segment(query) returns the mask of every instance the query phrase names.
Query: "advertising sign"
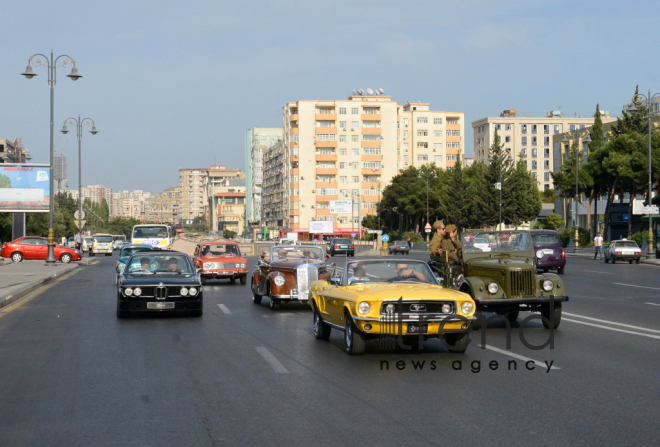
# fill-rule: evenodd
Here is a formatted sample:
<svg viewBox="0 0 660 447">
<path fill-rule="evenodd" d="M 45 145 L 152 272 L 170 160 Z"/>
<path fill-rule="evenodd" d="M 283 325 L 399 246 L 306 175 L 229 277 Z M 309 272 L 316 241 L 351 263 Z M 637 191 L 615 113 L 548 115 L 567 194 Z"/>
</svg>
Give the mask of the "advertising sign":
<svg viewBox="0 0 660 447">
<path fill-rule="evenodd" d="M 50 193 L 49 176 L 50 169 L 49 165 L 25 164 L 2 164 L 0 167 L 0 212 L 49 212 L 49 197 Z"/>
<path fill-rule="evenodd" d="M 309 233 L 314 233 L 318 234 L 325 233 L 332 234 L 334 231 L 334 221 L 310 221 L 309 226 Z"/>
<path fill-rule="evenodd" d="M 329 202 L 329 206 L 330 214 L 352 214 L 353 204 L 352 200 L 334 200 Z"/>
</svg>

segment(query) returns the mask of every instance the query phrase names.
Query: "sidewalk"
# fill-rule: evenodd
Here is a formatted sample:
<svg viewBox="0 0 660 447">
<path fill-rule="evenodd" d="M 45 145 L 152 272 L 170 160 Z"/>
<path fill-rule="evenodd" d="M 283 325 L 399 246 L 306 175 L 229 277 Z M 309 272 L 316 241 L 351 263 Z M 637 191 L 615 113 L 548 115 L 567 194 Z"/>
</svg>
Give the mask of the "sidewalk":
<svg viewBox="0 0 660 447">
<path fill-rule="evenodd" d="M 0 264 L 0 308 L 8 305 L 20 298 L 68 272 L 79 268 L 79 262 L 74 262 L 67 264 L 58 262 L 53 266 L 45 266 L 43 261 L 38 261 L 25 261 L 18 263 L 10 263 Z"/>
</svg>

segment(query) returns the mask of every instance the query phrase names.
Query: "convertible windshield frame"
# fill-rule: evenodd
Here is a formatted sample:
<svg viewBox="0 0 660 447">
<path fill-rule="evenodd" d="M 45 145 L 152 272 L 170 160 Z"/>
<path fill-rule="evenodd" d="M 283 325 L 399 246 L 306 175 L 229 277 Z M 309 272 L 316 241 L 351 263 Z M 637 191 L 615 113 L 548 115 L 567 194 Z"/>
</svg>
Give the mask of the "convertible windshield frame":
<svg viewBox="0 0 660 447">
<path fill-rule="evenodd" d="M 341 282 L 342 286 L 352 286 L 370 284 L 397 283 L 438 285 L 435 276 L 426 262 L 423 261 L 403 259 L 367 259 L 355 261 L 353 260 L 346 262 L 343 269 Z M 353 277 L 355 269 L 359 265 L 363 265 L 366 269 L 366 280 L 356 279 Z M 401 265 L 406 265 L 405 271 L 417 272 L 421 275 L 414 275 L 406 278 L 398 276 L 397 267 Z"/>
<path fill-rule="evenodd" d="M 276 245 L 270 248 L 270 260 L 273 261 L 294 260 L 307 259 L 314 261 L 325 261 L 325 254 L 322 247 L 311 245 L 299 245 Z M 287 258 L 283 259 L 278 256 L 279 250 L 286 250 L 287 254 Z M 307 258 L 303 255 L 304 251 L 309 249 L 311 256 Z"/>
</svg>

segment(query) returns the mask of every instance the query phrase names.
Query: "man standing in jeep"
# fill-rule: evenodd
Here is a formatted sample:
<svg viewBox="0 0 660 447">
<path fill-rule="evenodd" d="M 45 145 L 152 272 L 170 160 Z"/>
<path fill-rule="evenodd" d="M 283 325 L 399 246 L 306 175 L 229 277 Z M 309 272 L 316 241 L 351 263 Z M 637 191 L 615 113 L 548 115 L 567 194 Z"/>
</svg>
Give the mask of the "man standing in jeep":
<svg viewBox="0 0 660 447">
<path fill-rule="evenodd" d="M 430 254 L 431 258 L 436 257 L 442 256 L 443 252 L 441 247 L 442 239 L 444 235 L 445 231 L 445 225 L 443 220 L 437 220 L 433 225 L 433 229 L 435 232 L 430 244 Z"/>
</svg>

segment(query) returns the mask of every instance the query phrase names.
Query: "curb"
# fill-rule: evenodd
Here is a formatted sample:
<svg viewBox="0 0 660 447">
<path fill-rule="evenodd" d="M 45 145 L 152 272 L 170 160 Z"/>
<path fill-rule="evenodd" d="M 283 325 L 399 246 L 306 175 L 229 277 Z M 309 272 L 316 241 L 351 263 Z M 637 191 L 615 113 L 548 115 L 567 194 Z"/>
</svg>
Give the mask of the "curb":
<svg viewBox="0 0 660 447">
<path fill-rule="evenodd" d="M 0 309 L 16 301 L 26 295 L 40 288 L 53 281 L 57 278 L 72 271 L 79 266 L 79 264 L 75 264 L 60 271 L 54 274 L 31 282 L 27 284 L 23 287 L 12 294 L 5 297 L 0 301 Z"/>
</svg>

